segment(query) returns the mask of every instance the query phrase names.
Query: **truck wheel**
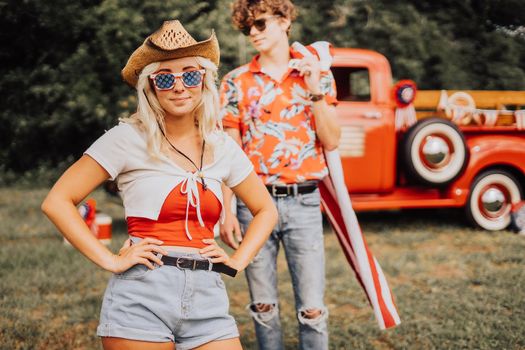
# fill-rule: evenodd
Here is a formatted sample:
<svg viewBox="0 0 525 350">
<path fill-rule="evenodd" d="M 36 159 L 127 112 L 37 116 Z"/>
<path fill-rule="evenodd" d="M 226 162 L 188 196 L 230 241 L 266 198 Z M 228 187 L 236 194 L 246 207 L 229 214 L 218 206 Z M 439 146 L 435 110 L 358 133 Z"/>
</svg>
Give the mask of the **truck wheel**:
<svg viewBox="0 0 525 350">
<path fill-rule="evenodd" d="M 505 229 L 511 223 L 511 215 L 510 215 L 512 204 L 519 202 L 522 198 L 520 184 L 510 173 L 502 170 L 492 170 L 481 173 L 476 178 L 471 186 L 466 208 L 467 217 L 474 225 L 490 231 L 496 231 Z"/>
<path fill-rule="evenodd" d="M 446 119 L 438 118 L 428 118 L 420 121 L 408 130 L 405 136 L 402 151 L 408 177 L 413 179 L 417 182 L 428 185 L 439 186 L 443 186 L 448 184 L 457 178 L 462 172 L 467 164 L 467 159 L 468 155 L 465 140 L 463 135 L 456 125 Z"/>
</svg>

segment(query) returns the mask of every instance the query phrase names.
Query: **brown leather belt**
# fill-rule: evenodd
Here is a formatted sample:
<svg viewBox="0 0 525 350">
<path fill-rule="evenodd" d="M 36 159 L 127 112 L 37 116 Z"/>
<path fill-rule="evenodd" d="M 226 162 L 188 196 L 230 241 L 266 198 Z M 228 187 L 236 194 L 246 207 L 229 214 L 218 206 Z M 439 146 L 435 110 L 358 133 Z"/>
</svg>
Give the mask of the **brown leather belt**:
<svg viewBox="0 0 525 350">
<path fill-rule="evenodd" d="M 282 185 L 266 185 L 268 190 L 273 197 L 279 197 L 296 196 L 299 194 L 305 194 L 310 193 L 314 191 L 318 188 L 318 181 L 308 181 L 302 183 Z"/>
<path fill-rule="evenodd" d="M 164 264 L 178 267 L 182 269 L 201 270 L 213 271 L 235 277 L 237 273 L 237 270 L 226 265 L 222 263 L 212 263 L 207 260 L 194 259 L 179 257 L 175 257 L 164 255 L 161 259 Z"/>
</svg>

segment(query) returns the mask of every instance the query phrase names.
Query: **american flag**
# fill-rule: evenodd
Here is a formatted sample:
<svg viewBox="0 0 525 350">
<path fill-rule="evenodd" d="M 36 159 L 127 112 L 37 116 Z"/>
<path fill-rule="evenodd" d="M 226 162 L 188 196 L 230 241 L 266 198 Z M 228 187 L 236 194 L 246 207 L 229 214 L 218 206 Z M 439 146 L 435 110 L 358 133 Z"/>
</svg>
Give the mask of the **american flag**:
<svg viewBox="0 0 525 350">
<path fill-rule="evenodd" d="M 325 211 L 333 227 L 343 251 L 359 282 L 363 288 L 372 307 L 380 328 L 385 329 L 393 327 L 401 323 L 395 304 L 393 296 L 380 266 L 368 247 L 354 212 L 344 179 L 341 161 L 338 151 L 334 150 L 329 152 L 325 151 L 325 156 L 330 174 L 320 183 L 321 200 Z"/>
</svg>

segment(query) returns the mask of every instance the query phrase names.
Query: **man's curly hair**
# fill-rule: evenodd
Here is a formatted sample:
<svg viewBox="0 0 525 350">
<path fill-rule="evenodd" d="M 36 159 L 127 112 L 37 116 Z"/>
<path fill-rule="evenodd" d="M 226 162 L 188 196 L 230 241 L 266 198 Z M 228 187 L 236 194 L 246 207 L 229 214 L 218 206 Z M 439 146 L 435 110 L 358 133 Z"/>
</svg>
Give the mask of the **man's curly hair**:
<svg viewBox="0 0 525 350">
<path fill-rule="evenodd" d="M 282 17 L 287 18 L 291 21 L 295 20 L 296 16 L 296 10 L 293 4 L 290 0 L 236 0 L 232 5 L 232 20 L 235 27 L 240 30 L 251 27 L 256 16 L 262 13 L 268 13 L 274 15 L 278 15 Z M 288 35 L 290 29 L 288 29 Z"/>
</svg>

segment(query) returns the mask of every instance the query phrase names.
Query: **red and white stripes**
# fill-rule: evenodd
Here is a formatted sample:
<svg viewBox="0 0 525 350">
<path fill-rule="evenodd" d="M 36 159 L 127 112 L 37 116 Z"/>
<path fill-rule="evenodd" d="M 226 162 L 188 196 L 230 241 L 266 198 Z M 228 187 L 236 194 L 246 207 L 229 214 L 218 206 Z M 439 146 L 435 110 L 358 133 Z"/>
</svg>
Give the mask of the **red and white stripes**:
<svg viewBox="0 0 525 350">
<path fill-rule="evenodd" d="M 329 170 L 329 175 L 320 184 L 321 197 L 324 209 L 334 229 L 348 261 L 355 273 L 356 277 L 363 288 L 373 309 L 380 328 L 385 330 L 401 323 L 392 295 L 385 277 L 379 264 L 369 249 L 359 226 L 344 180 L 342 165 L 338 151 L 334 150 L 329 152 L 325 151 L 325 156 Z"/>
</svg>

